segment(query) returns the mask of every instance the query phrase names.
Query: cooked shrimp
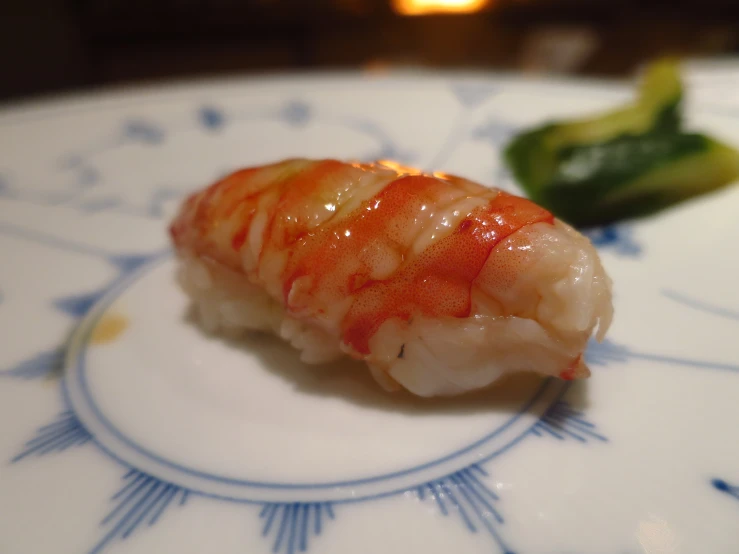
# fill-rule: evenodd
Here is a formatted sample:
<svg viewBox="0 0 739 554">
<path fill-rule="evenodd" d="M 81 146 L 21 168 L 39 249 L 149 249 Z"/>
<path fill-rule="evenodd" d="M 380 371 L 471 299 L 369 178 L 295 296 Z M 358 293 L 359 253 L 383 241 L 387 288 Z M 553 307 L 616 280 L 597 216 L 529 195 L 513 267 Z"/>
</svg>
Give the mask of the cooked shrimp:
<svg viewBox="0 0 739 554">
<path fill-rule="evenodd" d="M 586 238 L 529 200 L 455 176 L 428 174 L 387 163 L 354 164 L 331 160 L 296 159 L 238 171 L 187 198 L 170 228 L 171 236 L 180 261 L 180 283 L 194 301 L 204 324 L 213 331 L 273 330 L 300 350 L 303 362 L 320 363 L 346 355 L 366 361 L 375 379 L 390 391 L 402 387 L 420 396 L 456 394 L 487 386 L 508 372 L 530 371 L 572 379 L 590 376 L 582 355 L 595 328 L 602 339 L 612 318 L 611 284 L 592 245 Z"/>
</svg>

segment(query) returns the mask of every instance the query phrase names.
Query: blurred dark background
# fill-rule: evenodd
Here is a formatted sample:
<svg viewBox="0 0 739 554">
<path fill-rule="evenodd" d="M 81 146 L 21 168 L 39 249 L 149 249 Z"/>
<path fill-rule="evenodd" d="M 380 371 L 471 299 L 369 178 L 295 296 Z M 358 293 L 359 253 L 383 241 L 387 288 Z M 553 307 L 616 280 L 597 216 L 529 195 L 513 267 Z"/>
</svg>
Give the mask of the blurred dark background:
<svg viewBox="0 0 739 554">
<path fill-rule="evenodd" d="M 0 101 L 92 87 L 170 79 L 296 70 L 345 69 L 443 68 L 554 73 L 591 76 L 625 76 L 649 58 L 663 54 L 706 58 L 735 55 L 739 49 L 739 1 L 713 0 L 660 2 L 629 0 L 121 0 L 1 0 Z"/>
</svg>

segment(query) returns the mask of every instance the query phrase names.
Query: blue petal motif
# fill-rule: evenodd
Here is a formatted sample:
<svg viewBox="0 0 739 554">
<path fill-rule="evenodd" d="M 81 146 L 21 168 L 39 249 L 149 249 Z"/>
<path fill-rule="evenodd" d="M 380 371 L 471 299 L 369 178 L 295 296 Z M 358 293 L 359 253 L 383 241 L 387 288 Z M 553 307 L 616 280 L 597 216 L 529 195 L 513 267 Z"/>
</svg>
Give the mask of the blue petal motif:
<svg viewBox="0 0 739 554">
<path fill-rule="evenodd" d="M 724 480 L 716 478 L 711 481 L 711 485 L 716 489 L 729 495 L 735 499 L 735 500 L 739 500 L 739 486 L 731 485 Z"/>
<path fill-rule="evenodd" d="M 126 254 L 124 255 L 113 255 L 108 257 L 108 261 L 119 269 L 123 274 L 131 272 L 136 270 L 156 257 L 149 254 L 142 255 L 134 254 Z"/>
<path fill-rule="evenodd" d="M 12 198 L 22 202 L 46 206 L 58 206 L 72 201 L 78 198 L 87 190 L 98 184 L 100 180 L 100 173 L 96 168 L 88 164 L 84 164 L 78 156 L 72 156 L 58 164 L 60 172 L 66 172 L 72 175 L 64 180 L 67 184 L 60 190 L 35 190 L 22 186 L 12 186 L 10 178 L 6 175 L 0 174 L 0 197 Z"/>
<path fill-rule="evenodd" d="M 627 362 L 630 358 L 630 351 L 626 346 L 618 344 L 608 339 L 604 339 L 601 343 L 594 340 L 590 340 L 588 347 L 585 353 L 585 360 L 588 365 L 607 366 L 612 362 L 621 363 Z"/>
<path fill-rule="evenodd" d="M 566 401 L 559 401 L 553 405 L 529 431 L 536 436 L 550 436 L 559 440 L 574 439 L 583 443 L 594 440 L 607 442 L 607 438 L 596 431 L 596 426 L 584 418 L 583 412 L 573 409 Z"/>
<path fill-rule="evenodd" d="M 735 372 L 739 372 L 739 364 L 725 363 L 667 356 L 644 352 L 635 351 L 626 346 L 617 344 L 609 340 L 605 340 L 601 343 L 591 341 L 585 355 L 586 362 L 592 365 L 606 366 L 613 362 L 625 362 L 635 360 L 641 360 L 680 366 L 684 366 L 702 369 L 718 370 Z"/>
<path fill-rule="evenodd" d="M 165 137 L 164 131 L 152 123 L 141 120 L 131 120 L 124 124 L 123 135 L 130 140 L 150 145 L 154 145 L 162 143 Z"/>
<path fill-rule="evenodd" d="M 392 160 L 401 164 L 411 164 L 415 158 L 415 154 L 409 151 L 399 149 L 397 145 L 390 141 L 384 141 L 381 145 L 379 150 L 370 157 L 373 160 Z"/>
<path fill-rule="evenodd" d="M 467 529 L 474 534 L 481 530 L 491 536 L 502 554 L 515 554 L 502 538 L 498 528 L 504 524 L 503 518 L 494 505 L 499 499 L 498 495 L 487 487 L 480 479 L 489 474 L 476 463 L 469 467 L 443 478 L 424 484 L 415 489 L 415 493 L 420 500 L 425 500 L 427 496 L 435 501 L 442 515 L 447 516 L 454 514 L 458 515 Z"/>
<path fill-rule="evenodd" d="M 109 529 L 105 536 L 90 550 L 89 554 L 97 554 L 101 552 L 114 540 L 124 540 L 144 526 L 149 527 L 155 525 L 168 507 L 174 505 L 184 506 L 189 496 L 189 491 L 178 486 L 167 483 L 132 468 L 123 478 L 124 483 L 121 487 L 111 498 L 114 506 L 108 514 L 101 522 L 101 526 Z"/>
<path fill-rule="evenodd" d="M 84 163 L 82 157 L 77 154 L 70 154 L 62 159 L 59 164 L 62 169 L 71 169 L 76 168 L 80 166 Z"/>
<path fill-rule="evenodd" d="M 498 87 L 485 83 L 458 83 L 451 86 L 452 93 L 462 106 L 469 109 L 477 107 L 488 100 L 498 92 Z"/>
<path fill-rule="evenodd" d="M 120 197 L 112 196 L 97 198 L 82 202 L 77 205 L 78 209 L 87 213 L 96 213 L 108 210 L 118 213 L 136 217 L 159 219 L 165 215 L 164 208 L 167 202 L 181 198 L 185 192 L 181 189 L 169 186 L 163 186 L 152 189 L 148 199 L 142 203 L 133 204 Z"/>
<path fill-rule="evenodd" d="M 712 315 L 735 321 L 739 321 L 739 311 L 729 309 L 711 304 L 665 288 L 661 293 L 668 298 L 687 307 Z"/>
<path fill-rule="evenodd" d="M 53 305 L 59 310 L 74 318 L 82 318 L 106 292 L 107 286 L 99 290 L 79 295 L 72 295 L 54 300 Z M 147 254 L 143 255 L 135 254 L 124 254 L 120 255 L 106 255 L 106 261 L 115 266 L 120 273 L 116 280 L 121 278 L 126 274 L 136 270 L 153 259 L 154 256 Z"/>
<path fill-rule="evenodd" d="M 8 177 L 0 173 L 0 196 L 4 197 L 11 196 L 10 187 Z"/>
<path fill-rule="evenodd" d="M 182 197 L 185 191 L 172 187 L 158 187 L 151 195 L 147 209 L 147 216 L 154 218 L 160 218 L 165 216 L 164 207 L 166 203 L 172 200 L 176 200 Z"/>
<path fill-rule="evenodd" d="M 516 130 L 515 126 L 498 119 L 492 118 L 475 128 L 472 133 L 472 138 L 476 140 L 486 142 L 496 148 L 500 147 L 508 141 L 514 134 Z"/>
<path fill-rule="evenodd" d="M 222 110 L 219 109 L 212 106 L 202 106 L 198 111 L 198 120 L 203 127 L 207 130 L 214 131 L 223 127 L 225 123 L 225 115 Z"/>
<path fill-rule="evenodd" d="M 613 250 L 616 253 L 624 256 L 635 257 L 639 257 L 642 252 L 642 247 L 633 239 L 633 232 L 630 227 L 622 226 L 607 226 L 605 227 L 584 230 L 584 233 L 597 248 Z"/>
<path fill-rule="evenodd" d="M 305 126 L 310 120 L 312 115 L 312 111 L 309 105 L 305 102 L 296 100 L 287 103 L 280 113 L 283 120 L 288 124 L 295 127 Z"/>
<path fill-rule="evenodd" d="M 78 295 L 72 295 L 54 300 L 53 304 L 55 308 L 72 317 L 77 318 L 83 317 L 90 309 L 104 294 L 105 290 L 99 290 L 91 293 L 87 293 Z"/>
<path fill-rule="evenodd" d="M 326 502 L 322 503 L 265 503 L 259 515 L 263 522 L 262 537 L 274 535 L 272 553 L 280 553 L 293 554 L 297 552 L 307 552 L 309 545 L 310 536 L 320 536 L 324 526 L 324 522 L 335 519 L 332 503 Z"/>
<path fill-rule="evenodd" d="M 78 168 L 77 183 L 81 188 L 87 188 L 91 187 L 99 182 L 100 178 L 99 171 L 95 168 L 91 166 L 83 166 Z"/>
<path fill-rule="evenodd" d="M 61 170 L 72 171 L 77 171 L 76 187 L 79 189 L 85 189 L 91 187 L 99 182 L 101 177 L 99 171 L 94 167 L 85 161 L 83 157 L 77 154 L 73 154 L 66 157 L 59 162 L 59 166 Z"/>
<path fill-rule="evenodd" d="M 388 159 L 396 161 L 403 164 L 411 164 L 416 157 L 416 154 L 408 150 L 401 149 L 396 143 L 391 136 L 387 134 L 383 128 L 373 121 L 353 118 L 343 118 L 339 121 L 342 125 L 359 133 L 363 134 L 379 143 L 379 149 L 375 150 L 362 158 L 367 161 L 373 161 L 379 159 Z"/>
<path fill-rule="evenodd" d="M 12 464 L 18 462 L 30 456 L 42 456 L 49 453 L 62 451 L 72 446 L 81 446 L 92 440 L 90 433 L 84 428 L 70 409 L 59 414 L 56 421 L 38 429 L 35 437 L 26 443 L 23 450 L 11 460 Z"/>
<path fill-rule="evenodd" d="M 119 274 L 113 282 L 133 271 L 162 253 L 150 254 L 112 254 L 99 248 L 63 239 L 43 233 L 19 228 L 9 225 L 0 224 L 0 233 L 5 233 L 11 236 L 28 240 L 66 251 L 101 259 L 114 266 L 118 270 Z M 41 352 L 9 369 L 0 370 L 0 376 L 28 379 L 42 378 L 48 375 L 53 371 L 62 367 L 66 344 Z M 86 315 L 94 304 L 95 304 L 109 288 L 106 286 L 98 290 L 91 292 L 63 297 L 54 300 L 51 305 L 56 309 L 75 319 L 79 319 Z"/>
<path fill-rule="evenodd" d="M 153 526 L 167 508 L 175 503 L 183 506 L 189 495 L 189 491 L 178 486 L 164 482 L 132 468 L 123 477 L 124 485 L 110 498 L 115 505 L 100 524 L 108 530 L 103 538 L 90 550 L 90 554 L 99 554 L 115 539 L 124 540 L 144 525 Z M 92 441 L 93 437 L 82 425 L 72 410 L 67 410 L 58 415 L 55 421 L 38 429 L 34 438 L 28 441 L 20 453 L 12 459 L 10 463 L 16 463 L 32 456 L 42 456 L 50 453 L 63 451 L 71 447 L 84 445 Z"/>
<path fill-rule="evenodd" d="M 124 201 L 120 197 L 112 196 L 106 196 L 104 197 L 87 200 L 79 204 L 78 208 L 85 213 L 99 213 L 108 210 L 112 210 L 122 205 Z"/>
<path fill-rule="evenodd" d="M 22 379 L 38 379 L 46 377 L 55 371 L 61 369 L 65 353 L 65 348 L 55 348 L 41 352 L 33 356 L 6 370 L 0 371 L 0 376 L 7 377 L 12 377 Z"/>
</svg>

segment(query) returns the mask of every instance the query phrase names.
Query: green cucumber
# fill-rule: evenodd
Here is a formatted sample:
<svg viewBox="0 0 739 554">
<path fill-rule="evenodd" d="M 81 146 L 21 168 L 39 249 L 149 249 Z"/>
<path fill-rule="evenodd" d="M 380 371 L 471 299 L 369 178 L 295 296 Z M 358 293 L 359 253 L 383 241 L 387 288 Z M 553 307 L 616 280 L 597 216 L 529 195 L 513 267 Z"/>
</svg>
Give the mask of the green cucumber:
<svg viewBox="0 0 739 554">
<path fill-rule="evenodd" d="M 633 104 L 595 117 L 567 122 L 551 122 L 517 135 L 507 146 L 504 153 L 506 162 L 516 179 L 530 198 L 569 223 L 580 227 L 607 224 L 623 219 L 648 215 L 690 198 L 723 187 L 739 178 L 739 152 L 705 135 L 682 131 L 681 106 L 683 95 L 678 69 L 674 62 L 668 60 L 655 63 L 648 67 L 637 99 Z"/>
</svg>

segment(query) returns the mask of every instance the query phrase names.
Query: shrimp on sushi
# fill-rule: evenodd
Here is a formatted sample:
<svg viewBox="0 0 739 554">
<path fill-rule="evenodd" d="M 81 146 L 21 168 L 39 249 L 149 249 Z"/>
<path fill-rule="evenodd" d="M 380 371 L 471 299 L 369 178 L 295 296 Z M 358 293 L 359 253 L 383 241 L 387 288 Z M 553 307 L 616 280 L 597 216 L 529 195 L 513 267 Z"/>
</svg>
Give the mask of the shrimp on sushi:
<svg viewBox="0 0 739 554">
<path fill-rule="evenodd" d="M 178 281 L 195 306 L 203 326 L 211 332 L 239 333 L 249 330 L 274 332 L 299 350 L 304 363 L 324 363 L 346 355 L 365 362 L 377 382 L 388 390 L 404 389 L 423 397 L 459 394 L 486 387 L 508 373 L 531 372 L 571 380 L 590 376 L 582 355 L 593 332 L 602 340 L 612 319 L 611 284 L 591 243 L 581 234 L 529 200 L 455 176 L 438 173 L 429 174 L 385 162 L 367 164 L 325 160 L 293 159 L 239 170 L 186 198 L 169 229 L 179 263 Z"/>
</svg>

